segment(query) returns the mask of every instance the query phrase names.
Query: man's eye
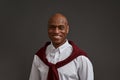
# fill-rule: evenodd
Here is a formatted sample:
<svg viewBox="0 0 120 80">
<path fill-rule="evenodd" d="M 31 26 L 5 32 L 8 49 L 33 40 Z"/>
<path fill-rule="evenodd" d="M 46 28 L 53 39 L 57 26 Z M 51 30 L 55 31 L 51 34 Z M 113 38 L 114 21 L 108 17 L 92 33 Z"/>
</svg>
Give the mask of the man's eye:
<svg viewBox="0 0 120 80">
<path fill-rule="evenodd" d="M 62 30 L 65 28 L 62 24 L 60 27 L 59 25 L 59 29 Z"/>
</svg>

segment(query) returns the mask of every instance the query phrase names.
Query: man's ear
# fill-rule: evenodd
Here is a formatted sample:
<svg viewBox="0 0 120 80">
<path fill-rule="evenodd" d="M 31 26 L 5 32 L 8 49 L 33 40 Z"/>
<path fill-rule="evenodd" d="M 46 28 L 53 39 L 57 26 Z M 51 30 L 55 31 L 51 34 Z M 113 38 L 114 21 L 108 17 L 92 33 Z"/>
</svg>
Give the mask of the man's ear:
<svg viewBox="0 0 120 80">
<path fill-rule="evenodd" d="M 67 35 L 69 32 L 69 25 L 67 25 Z"/>
</svg>

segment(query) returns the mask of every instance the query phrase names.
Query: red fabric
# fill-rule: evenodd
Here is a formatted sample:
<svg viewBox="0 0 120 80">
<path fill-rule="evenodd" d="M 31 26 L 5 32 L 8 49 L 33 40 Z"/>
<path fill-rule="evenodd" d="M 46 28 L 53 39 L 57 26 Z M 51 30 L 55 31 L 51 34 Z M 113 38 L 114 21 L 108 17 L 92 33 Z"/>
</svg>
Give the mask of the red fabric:
<svg viewBox="0 0 120 80">
<path fill-rule="evenodd" d="M 46 52 L 45 54 L 46 48 L 50 43 L 51 42 L 47 42 L 45 46 L 40 49 L 36 54 L 48 67 L 49 65 L 49 68 L 47 80 L 59 80 L 59 76 L 58 73 L 57 68 L 59 68 L 65 65 L 70 62 L 77 57 L 81 55 L 87 56 L 85 52 L 77 47 L 72 41 L 69 41 L 69 42 L 72 46 L 73 47 L 73 51 L 71 55 L 66 59 L 55 64 L 53 64 L 49 62 L 48 61 L 46 57 Z"/>
</svg>

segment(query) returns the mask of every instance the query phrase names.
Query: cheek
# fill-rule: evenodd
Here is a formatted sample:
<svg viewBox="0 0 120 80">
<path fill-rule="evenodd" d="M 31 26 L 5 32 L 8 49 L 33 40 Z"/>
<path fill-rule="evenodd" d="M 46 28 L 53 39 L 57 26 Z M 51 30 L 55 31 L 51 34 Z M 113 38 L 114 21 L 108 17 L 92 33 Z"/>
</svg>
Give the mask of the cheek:
<svg viewBox="0 0 120 80">
<path fill-rule="evenodd" d="M 65 35 L 69 34 L 68 33 L 68 32 L 69 31 L 65 30 L 61 32 Z"/>
<path fill-rule="evenodd" d="M 51 34 L 53 31 L 52 30 L 48 30 L 48 34 Z"/>
</svg>

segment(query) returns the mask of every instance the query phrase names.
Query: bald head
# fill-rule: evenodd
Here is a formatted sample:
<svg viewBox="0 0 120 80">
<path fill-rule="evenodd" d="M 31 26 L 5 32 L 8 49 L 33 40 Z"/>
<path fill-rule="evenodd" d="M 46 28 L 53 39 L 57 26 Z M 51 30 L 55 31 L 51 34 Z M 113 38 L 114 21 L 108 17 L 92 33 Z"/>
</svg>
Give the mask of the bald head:
<svg viewBox="0 0 120 80">
<path fill-rule="evenodd" d="M 48 22 L 48 24 L 52 22 L 64 22 L 67 26 L 68 24 L 68 20 L 67 19 L 63 14 L 59 13 L 55 13 L 55 14 L 51 16 Z"/>
<path fill-rule="evenodd" d="M 59 13 L 57 13 L 52 16 L 50 18 L 48 22 L 48 35 L 52 42 L 55 48 L 56 48 L 63 44 L 64 43 L 65 43 L 67 35 L 69 31 L 69 27 L 67 19 L 65 16 Z"/>
</svg>

